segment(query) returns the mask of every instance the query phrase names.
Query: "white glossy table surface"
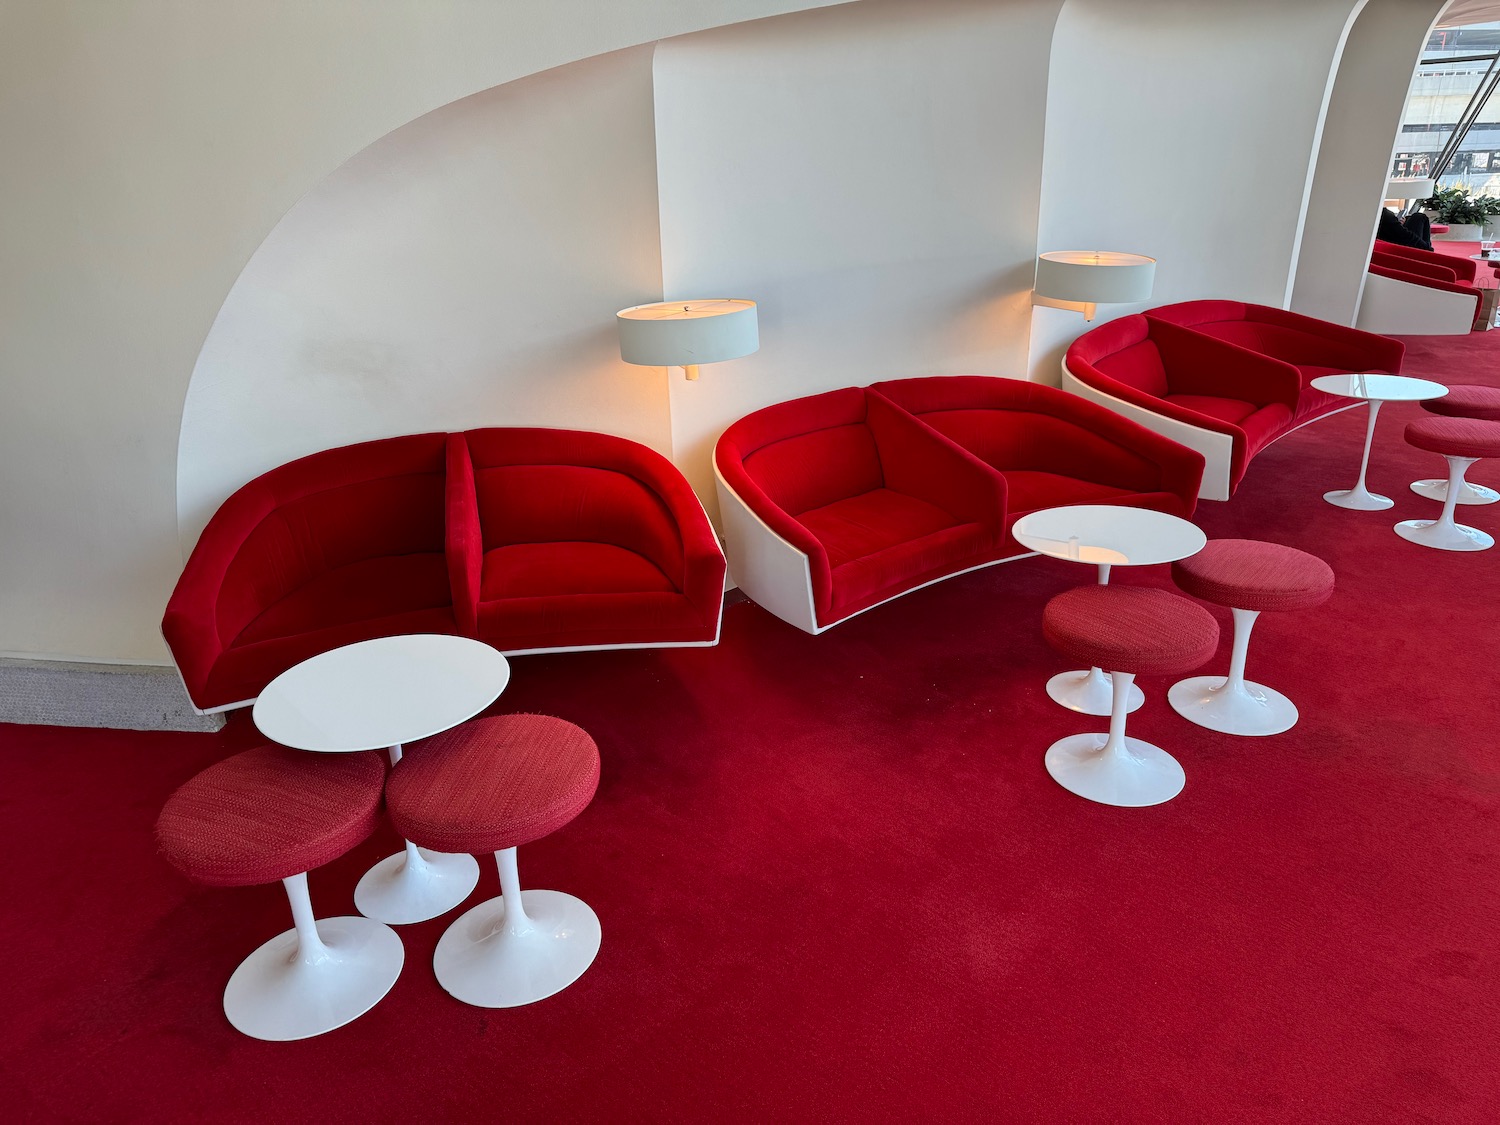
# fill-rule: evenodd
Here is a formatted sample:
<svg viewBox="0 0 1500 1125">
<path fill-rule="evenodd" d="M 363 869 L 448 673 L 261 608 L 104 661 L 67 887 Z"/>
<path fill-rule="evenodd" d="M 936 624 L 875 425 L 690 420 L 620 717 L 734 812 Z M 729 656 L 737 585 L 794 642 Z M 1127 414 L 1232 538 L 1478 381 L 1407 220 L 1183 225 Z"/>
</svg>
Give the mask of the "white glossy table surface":
<svg viewBox="0 0 1500 1125">
<path fill-rule="evenodd" d="M 259 731 L 278 743 L 302 750 L 339 753 L 388 748 L 442 732 L 478 714 L 501 694 L 509 680 L 509 664 L 499 651 L 476 640 L 449 635 L 419 634 L 375 639 L 346 646 L 310 658 L 278 676 L 260 694 L 252 712 Z"/>
<path fill-rule="evenodd" d="M 1420 401 L 1442 397 L 1448 393 L 1448 387 L 1433 381 L 1405 376 L 1374 373 L 1364 374 L 1327 375 L 1315 378 L 1310 385 L 1317 390 L 1354 399 L 1385 401 Z"/>
<path fill-rule="evenodd" d="M 1205 533 L 1186 519 L 1152 510 L 1118 505 L 1075 505 L 1040 510 L 1026 515 L 1013 525 L 1012 535 L 1024 547 L 1057 558 L 1098 565 L 1148 565 L 1175 561 L 1197 553 L 1207 542 Z"/>
</svg>

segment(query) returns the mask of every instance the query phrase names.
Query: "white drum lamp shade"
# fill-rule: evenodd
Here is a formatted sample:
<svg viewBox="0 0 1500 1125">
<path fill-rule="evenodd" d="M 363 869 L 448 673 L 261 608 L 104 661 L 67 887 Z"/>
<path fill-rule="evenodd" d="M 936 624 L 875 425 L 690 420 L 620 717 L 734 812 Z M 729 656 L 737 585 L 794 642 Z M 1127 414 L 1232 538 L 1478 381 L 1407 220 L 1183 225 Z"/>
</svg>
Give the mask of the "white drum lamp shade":
<svg viewBox="0 0 1500 1125">
<path fill-rule="evenodd" d="M 1436 185 L 1432 178 L 1393 177 L 1388 180 L 1385 198 L 1399 200 L 1419 200 L 1426 199 L 1433 195 Z"/>
<path fill-rule="evenodd" d="M 630 307 L 617 313 L 621 360 L 644 366 L 684 366 L 688 379 L 697 379 L 698 365 L 743 357 L 758 350 L 757 306 L 754 301 L 742 299 L 706 299 L 656 303 Z"/>
<path fill-rule="evenodd" d="M 1057 251 L 1042 254 L 1038 257 L 1033 300 L 1037 303 L 1083 311 L 1086 320 L 1092 320 L 1096 305 L 1102 303 L 1134 303 L 1148 300 L 1152 294 L 1156 259 L 1136 254 L 1106 251 Z"/>
</svg>

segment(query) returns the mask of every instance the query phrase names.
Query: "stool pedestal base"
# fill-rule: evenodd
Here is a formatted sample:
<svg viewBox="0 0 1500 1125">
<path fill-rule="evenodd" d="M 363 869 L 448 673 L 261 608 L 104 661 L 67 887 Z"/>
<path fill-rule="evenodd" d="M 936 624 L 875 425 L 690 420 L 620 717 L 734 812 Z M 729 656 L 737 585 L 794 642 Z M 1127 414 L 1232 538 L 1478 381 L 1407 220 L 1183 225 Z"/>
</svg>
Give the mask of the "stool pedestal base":
<svg viewBox="0 0 1500 1125">
<path fill-rule="evenodd" d="M 1178 795 L 1186 783 L 1183 769 L 1175 759 L 1155 745 L 1125 735 L 1127 703 L 1134 679 L 1133 673 L 1112 672 L 1113 704 L 1109 734 L 1088 733 L 1070 736 L 1053 744 L 1045 754 L 1045 765 L 1050 775 L 1065 789 L 1088 800 L 1119 807 L 1142 807 L 1162 803 Z"/>
<path fill-rule="evenodd" d="M 1055 702 L 1075 712 L 1096 716 L 1111 715 L 1113 691 L 1109 677 L 1099 667 L 1086 670 L 1073 671 L 1056 674 L 1049 679 L 1046 686 L 1047 695 Z M 1140 688 L 1132 684 L 1129 693 L 1127 712 L 1134 712 L 1144 704 L 1144 694 Z"/>
<path fill-rule="evenodd" d="M 514 848 L 495 853 L 501 874 L 502 896 L 485 901 L 463 914 L 443 933 L 434 955 L 434 972 L 442 987 L 460 1001 L 479 1007 L 498 1008 L 527 1005 L 555 994 L 579 978 L 593 961 L 601 944 L 601 926 L 591 907 L 572 895 L 550 890 L 519 890 Z"/>
<path fill-rule="evenodd" d="M 1490 488 L 1465 481 L 1458 494 L 1457 503 L 1461 505 L 1487 505 L 1500 502 L 1500 492 Z M 1437 478 L 1430 478 L 1412 483 L 1410 487 L 1413 492 L 1425 498 L 1440 502 L 1446 501 L 1449 482 L 1445 479 Z"/>
<path fill-rule="evenodd" d="M 1467 552 L 1486 550 L 1494 546 L 1494 538 L 1481 530 L 1449 520 L 1409 520 L 1394 525 L 1395 532 L 1404 539 L 1426 547 L 1448 551 Z"/>
<path fill-rule="evenodd" d="M 1168 698 L 1171 705 L 1180 715 L 1199 726 L 1226 734 L 1257 736 L 1267 736 L 1286 732 L 1298 722 L 1299 713 L 1294 703 L 1281 693 L 1257 683 L 1242 680 L 1237 689 L 1227 677 L 1205 676 L 1182 680 L 1169 689 Z"/>
<path fill-rule="evenodd" d="M 364 874 L 356 886 L 354 897 L 356 907 L 365 917 L 393 925 L 410 924 L 437 917 L 462 903 L 478 884 L 479 865 L 472 855 L 433 852 L 408 845 L 405 850 L 385 858 Z"/>
<path fill-rule="evenodd" d="M 264 943 L 238 966 L 226 986 L 222 1004 L 228 1021 L 246 1036 L 269 1041 L 293 1041 L 312 1037 L 345 1025 L 372 1008 L 393 986 L 405 961 L 402 941 L 390 927 L 364 917 L 350 916 L 313 920 L 304 874 L 285 880 L 297 925 Z"/>
</svg>

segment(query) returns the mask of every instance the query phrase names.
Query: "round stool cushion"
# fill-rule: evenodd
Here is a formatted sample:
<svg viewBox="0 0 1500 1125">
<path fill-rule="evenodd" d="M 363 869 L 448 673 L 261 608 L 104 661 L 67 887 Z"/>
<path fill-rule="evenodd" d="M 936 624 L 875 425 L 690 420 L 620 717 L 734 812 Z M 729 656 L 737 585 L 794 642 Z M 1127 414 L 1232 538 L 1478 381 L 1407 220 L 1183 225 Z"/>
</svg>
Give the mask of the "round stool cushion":
<svg viewBox="0 0 1500 1125">
<path fill-rule="evenodd" d="M 1444 416 L 1473 418 L 1500 422 L 1500 388 L 1474 385 L 1454 385 L 1448 387 L 1448 394 L 1439 398 L 1422 401 L 1422 408 L 1431 413 Z"/>
<path fill-rule="evenodd" d="M 167 801 L 155 825 L 158 844 L 166 859 L 190 878 L 209 885 L 234 886 L 268 883 L 306 872 L 338 858 L 371 835 L 378 824 L 386 765 L 374 752 L 339 755 L 315 754 L 272 744 L 243 752 L 209 767 L 181 786 Z"/>
<path fill-rule="evenodd" d="M 1061 653 L 1082 663 L 1117 672 L 1172 675 L 1194 670 L 1211 658 L 1218 644 L 1219 628 L 1213 616 L 1201 606 L 1170 591 L 1094 584 L 1068 591 L 1051 599 L 1044 610 L 1043 629 L 1047 641 Z"/>
<path fill-rule="evenodd" d="M 1242 539 L 1219 539 L 1210 541 L 1199 553 L 1173 563 L 1173 579 L 1184 592 L 1207 601 L 1233 608 L 1260 611 L 1281 611 L 1311 608 L 1325 602 L 1334 591 L 1335 576 L 1328 564 L 1318 557 L 1281 544 Z"/>
<path fill-rule="evenodd" d="M 406 756 L 394 767 L 387 785 L 387 804 L 393 823 L 403 837 L 422 847 L 449 853 L 486 853 L 521 846 L 565 826 L 587 806 L 597 789 L 601 764 L 596 744 L 583 729 L 556 717 L 515 713 L 470 721 L 407 749 Z"/>
<path fill-rule="evenodd" d="M 1417 448 L 1447 456 L 1482 458 L 1500 456 L 1500 422 L 1469 418 L 1435 416 L 1409 422 L 1405 431 L 1405 441 Z"/>
</svg>

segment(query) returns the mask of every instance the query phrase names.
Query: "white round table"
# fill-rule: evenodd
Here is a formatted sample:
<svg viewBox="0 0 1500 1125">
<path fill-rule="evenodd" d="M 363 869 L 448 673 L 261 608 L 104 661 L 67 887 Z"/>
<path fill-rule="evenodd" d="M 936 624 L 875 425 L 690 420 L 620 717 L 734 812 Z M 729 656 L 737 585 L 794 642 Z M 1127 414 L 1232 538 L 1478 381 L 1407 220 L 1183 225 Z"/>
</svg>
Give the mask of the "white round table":
<svg viewBox="0 0 1500 1125">
<path fill-rule="evenodd" d="M 502 653 L 479 641 L 450 635 L 416 634 L 374 639 L 338 648 L 311 658 L 282 673 L 262 691 L 253 708 L 254 722 L 263 734 L 282 745 L 313 752 L 347 753 L 386 748 L 393 765 L 401 758 L 403 744 L 448 730 L 482 711 L 500 695 L 509 681 L 509 665 Z M 470 855 L 453 855 L 420 849 L 408 841 L 403 851 L 384 859 L 363 876 L 355 891 L 355 905 L 367 917 L 391 924 L 411 923 L 435 917 L 462 902 L 478 883 L 478 862 Z"/>
<path fill-rule="evenodd" d="M 1323 498 L 1330 504 L 1353 510 L 1383 510 L 1392 507 L 1394 502 L 1391 498 L 1370 492 L 1366 485 L 1366 474 L 1372 441 L 1380 406 L 1387 401 L 1415 402 L 1442 397 L 1448 393 L 1447 387 L 1433 381 L 1396 375 L 1369 373 L 1365 374 L 1328 375 L 1313 379 L 1310 385 L 1315 389 L 1344 397 L 1367 401 L 1369 405 L 1367 429 L 1358 480 L 1353 488 L 1326 492 Z"/>
<path fill-rule="evenodd" d="M 1076 505 L 1038 510 L 1020 518 L 1012 527 L 1012 536 L 1024 547 L 1048 556 L 1097 565 L 1099 584 L 1108 584 L 1112 565 L 1148 565 L 1176 561 L 1201 551 L 1207 540 L 1205 533 L 1186 519 L 1153 510 L 1119 505 Z M 1052 700 L 1079 713 L 1101 716 L 1111 715 L 1113 690 L 1110 678 L 1098 667 L 1061 673 L 1048 680 L 1047 691 Z M 1137 710 L 1145 700 L 1140 689 L 1132 684 L 1127 712 Z"/>
</svg>

